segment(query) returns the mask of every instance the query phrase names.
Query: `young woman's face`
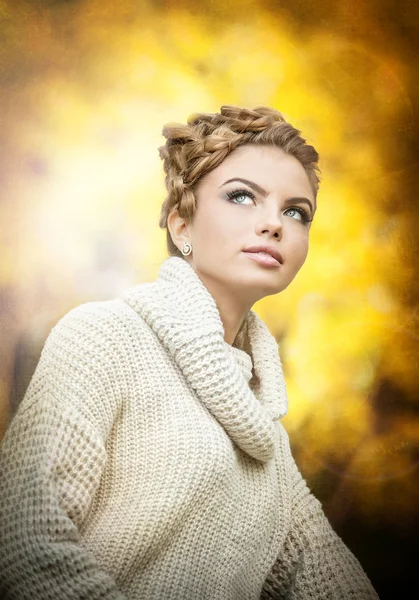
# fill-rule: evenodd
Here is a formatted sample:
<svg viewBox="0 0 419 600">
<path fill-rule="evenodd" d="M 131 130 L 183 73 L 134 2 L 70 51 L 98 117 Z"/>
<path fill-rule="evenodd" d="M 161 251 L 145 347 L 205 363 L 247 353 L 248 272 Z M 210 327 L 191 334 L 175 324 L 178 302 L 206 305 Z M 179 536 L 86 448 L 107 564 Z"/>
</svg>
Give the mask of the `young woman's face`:
<svg viewBox="0 0 419 600">
<path fill-rule="evenodd" d="M 216 168 L 203 177 L 196 187 L 197 207 L 193 222 L 187 226 L 193 251 L 188 260 L 204 280 L 209 278 L 217 284 L 229 287 L 233 291 L 244 294 L 253 302 L 267 295 L 278 293 L 288 286 L 304 263 L 308 250 L 310 223 L 316 209 L 315 197 L 305 170 L 296 158 L 273 146 L 245 145 L 235 150 Z M 274 260 L 274 266 L 262 263 L 263 255 L 246 252 L 247 247 L 267 245 L 281 253 L 282 264 Z"/>
</svg>

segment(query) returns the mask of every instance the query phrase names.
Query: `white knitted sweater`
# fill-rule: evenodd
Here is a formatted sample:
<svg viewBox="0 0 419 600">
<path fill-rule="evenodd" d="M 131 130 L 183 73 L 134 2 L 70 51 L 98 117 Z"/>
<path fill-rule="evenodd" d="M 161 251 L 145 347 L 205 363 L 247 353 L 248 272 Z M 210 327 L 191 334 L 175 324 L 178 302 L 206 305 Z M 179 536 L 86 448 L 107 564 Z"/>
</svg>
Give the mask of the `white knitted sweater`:
<svg viewBox="0 0 419 600">
<path fill-rule="evenodd" d="M 287 398 L 277 343 L 257 314 L 250 310 L 233 346 L 224 342 L 224 330 L 215 301 L 190 265 L 181 258 L 171 257 L 162 262 L 157 280 L 132 287 L 117 299 L 80 305 L 65 315 L 50 332 L 30 385 L 0 447 L 0 597 L 5 599 L 58 600 L 158 600 L 357 599 L 379 598 L 360 564 L 331 527 L 317 499 L 310 492 L 291 455 L 288 437 L 279 419 L 287 412 Z"/>
</svg>

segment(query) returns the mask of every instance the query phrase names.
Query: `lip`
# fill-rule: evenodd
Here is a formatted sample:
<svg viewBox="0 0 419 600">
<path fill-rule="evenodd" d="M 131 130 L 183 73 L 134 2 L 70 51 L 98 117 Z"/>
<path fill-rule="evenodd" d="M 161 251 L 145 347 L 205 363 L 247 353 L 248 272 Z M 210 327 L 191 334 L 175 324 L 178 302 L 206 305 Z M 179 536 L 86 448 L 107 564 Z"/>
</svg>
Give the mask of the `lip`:
<svg viewBox="0 0 419 600">
<path fill-rule="evenodd" d="M 248 257 L 265 266 L 276 268 L 278 268 L 282 265 L 276 259 L 269 255 L 265 254 L 246 252 L 246 253 Z"/>
<path fill-rule="evenodd" d="M 275 247 L 266 245 L 260 245 L 256 246 L 251 246 L 245 249 L 244 252 L 248 253 L 254 257 L 258 257 L 259 259 L 268 259 L 268 257 L 262 254 L 258 254 L 259 252 L 263 252 L 267 254 L 274 259 L 276 263 L 283 264 L 283 258 L 280 252 Z M 276 264 L 270 260 L 265 264 Z M 259 262 L 263 262 L 262 260 Z"/>
</svg>

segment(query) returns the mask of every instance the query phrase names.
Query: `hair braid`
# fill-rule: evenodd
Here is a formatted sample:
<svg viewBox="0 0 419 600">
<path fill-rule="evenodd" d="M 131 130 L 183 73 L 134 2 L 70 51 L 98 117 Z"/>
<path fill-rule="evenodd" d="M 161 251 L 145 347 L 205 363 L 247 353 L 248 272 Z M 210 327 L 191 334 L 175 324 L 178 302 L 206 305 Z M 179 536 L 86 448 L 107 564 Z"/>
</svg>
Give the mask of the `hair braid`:
<svg viewBox="0 0 419 600">
<path fill-rule="evenodd" d="M 167 247 L 170 255 L 182 256 L 171 238 L 167 225 L 169 214 L 176 209 L 180 216 L 191 222 L 196 211 L 196 199 L 193 188 L 203 176 L 215 168 L 232 152 L 238 147 L 245 144 L 273 145 L 296 157 L 305 169 L 315 194 L 317 194 L 319 182 L 318 155 L 315 149 L 300 136 L 301 132 L 288 123 L 280 112 L 272 108 L 264 106 L 248 109 L 224 104 L 218 113 L 193 113 L 187 120 L 187 124 L 173 123 L 166 124 L 161 131 L 167 142 L 159 148 L 159 154 L 163 162 L 167 195 L 161 207 L 159 226 L 167 229 Z"/>
</svg>

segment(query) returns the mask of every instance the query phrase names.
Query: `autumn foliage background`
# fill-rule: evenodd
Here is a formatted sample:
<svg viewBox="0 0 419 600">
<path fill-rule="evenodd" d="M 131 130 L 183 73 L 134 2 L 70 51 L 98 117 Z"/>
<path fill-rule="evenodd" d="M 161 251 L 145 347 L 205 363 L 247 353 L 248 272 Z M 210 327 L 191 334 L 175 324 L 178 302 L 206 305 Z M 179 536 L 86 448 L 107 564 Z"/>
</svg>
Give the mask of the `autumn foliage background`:
<svg viewBox="0 0 419 600">
<path fill-rule="evenodd" d="M 253 107 L 263 104 L 278 108 L 315 146 L 321 155 L 322 181 L 307 262 L 289 289 L 263 300 L 254 307 L 277 338 L 287 381 L 290 409 L 283 421 L 289 432 L 296 460 L 336 530 L 359 558 L 382 599 L 403 597 L 402 586 L 417 584 L 419 416 L 419 319 L 418 296 L 419 204 L 417 195 L 419 86 L 418 82 L 419 11 L 414 1 L 376 0 L 297 2 L 214 0 L 206 5 L 187 1 L 83 0 L 0 0 L 0 438 L 23 396 L 48 333 L 60 317 L 79 303 L 112 298 L 131 285 L 153 279 L 166 255 L 165 233 L 158 228 L 158 216 L 165 193 L 163 172 L 157 149 L 164 141 L 160 133 L 165 122 L 184 121 L 193 112 L 216 112 L 224 103 Z"/>
</svg>

